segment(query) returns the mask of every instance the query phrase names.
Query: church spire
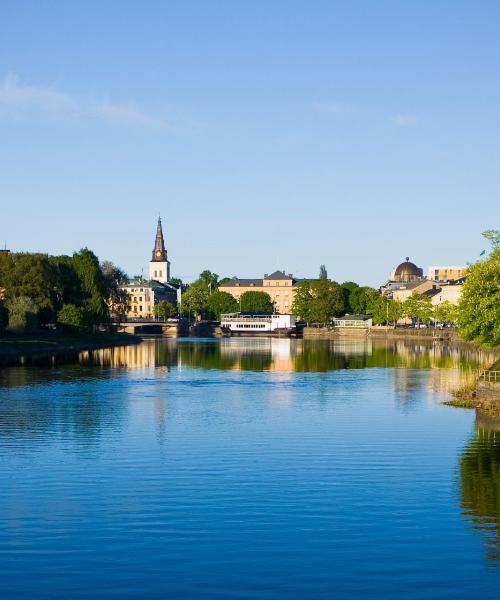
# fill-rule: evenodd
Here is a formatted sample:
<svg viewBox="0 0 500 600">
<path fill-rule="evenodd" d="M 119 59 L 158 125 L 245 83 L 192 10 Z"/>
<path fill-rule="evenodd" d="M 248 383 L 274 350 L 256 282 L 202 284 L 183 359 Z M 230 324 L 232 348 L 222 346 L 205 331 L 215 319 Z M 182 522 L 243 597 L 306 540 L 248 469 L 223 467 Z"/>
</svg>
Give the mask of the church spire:
<svg viewBox="0 0 500 600">
<path fill-rule="evenodd" d="M 161 219 L 162 218 L 158 217 L 157 229 L 154 248 L 152 254 L 152 262 L 162 262 L 167 261 L 167 253 L 165 247 L 162 228 Z"/>
</svg>

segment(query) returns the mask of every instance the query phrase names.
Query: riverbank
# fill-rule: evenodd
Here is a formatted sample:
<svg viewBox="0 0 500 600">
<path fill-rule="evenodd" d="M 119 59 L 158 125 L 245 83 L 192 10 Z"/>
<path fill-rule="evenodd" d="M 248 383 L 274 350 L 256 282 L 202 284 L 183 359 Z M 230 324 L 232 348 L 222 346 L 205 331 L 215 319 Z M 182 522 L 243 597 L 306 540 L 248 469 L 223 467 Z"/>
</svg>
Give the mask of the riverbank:
<svg viewBox="0 0 500 600">
<path fill-rule="evenodd" d="M 450 341 L 464 343 L 458 336 L 456 330 L 452 329 L 444 329 L 424 328 L 422 329 L 412 328 L 377 326 L 376 327 L 362 328 L 317 327 L 304 327 L 303 332 L 303 337 L 313 339 L 363 338 L 384 339 L 418 339 Z"/>
<path fill-rule="evenodd" d="M 461 408 L 477 409 L 496 418 L 500 418 L 500 381 L 494 377 L 489 377 L 488 373 L 496 373 L 500 372 L 500 358 L 499 358 L 486 370 L 481 372 L 481 376 L 475 381 L 460 388 L 453 393 L 453 399 L 444 403 L 448 405 Z"/>
<path fill-rule="evenodd" d="M 24 364 L 31 359 L 55 356 L 59 354 L 70 354 L 88 350 L 136 344 L 142 341 L 140 337 L 124 333 L 118 333 L 98 332 L 94 334 L 79 333 L 75 334 L 56 332 L 44 332 L 42 333 L 22 336 L 10 335 L 0 335 L 0 366 Z"/>
</svg>

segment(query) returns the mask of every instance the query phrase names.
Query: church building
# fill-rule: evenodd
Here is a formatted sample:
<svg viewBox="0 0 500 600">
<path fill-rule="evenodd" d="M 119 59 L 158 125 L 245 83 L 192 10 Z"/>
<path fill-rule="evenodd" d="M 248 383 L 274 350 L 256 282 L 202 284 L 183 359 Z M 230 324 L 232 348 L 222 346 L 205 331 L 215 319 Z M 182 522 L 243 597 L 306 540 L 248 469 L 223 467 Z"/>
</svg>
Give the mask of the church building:
<svg viewBox="0 0 500 600">
<path fill-rule="evenodd" d="M 176 306 L 178 293 L 177 286 L 170 284 L 170 265 L 164 240 L 161 219 L 158 218 L 155 241 L 151 260 L 149 263 L 149 279 L 146 280 L 141 277 L 135 278 L 122 287 L 129 294 L 129 309 L 127 313 L 127 318 L 140 318 L 147 319 L 154 318 L 154 307 L 160 300 L 165 300 Z"/>
<path fill-rule="evenodd" d="M 152 252 L 152 258 L 149 264 L 149 279 L 157 281 L 161 283 L 168 283 L 170 279 L 170 263 L 167 256 L 167 252 L 165 247 L 161 219 L 160 217 L 158 218 L 156 235 L 154 248 Z"/>
</svg>

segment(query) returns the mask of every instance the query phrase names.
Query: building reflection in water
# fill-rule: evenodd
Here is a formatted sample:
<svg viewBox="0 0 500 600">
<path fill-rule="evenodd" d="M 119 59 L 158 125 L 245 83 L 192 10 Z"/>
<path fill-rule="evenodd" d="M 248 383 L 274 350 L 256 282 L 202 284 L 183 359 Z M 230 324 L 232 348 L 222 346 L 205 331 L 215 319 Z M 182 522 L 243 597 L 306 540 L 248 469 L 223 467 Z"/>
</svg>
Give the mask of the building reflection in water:
<svg viewBox="0 0 500 600">
<path fill-rule="evenodd" d="M 124 368 L 157 374 L 161 367 L 167 372 L 171 367 L 205 369 L 285 373 L 302 372 L 326 372 L 343 369 L 389 368 L 394 399 L 402 411 L 413 410 L 421 401 L 435 405 L 435 392 L 448 393 L 474 380 L 478 369 L 492 361 L 494 356 L 491 352 L 475 350 L 467 346 L 442 344 L 424 340 L 374 340 L 369 338 L 322 340 L 300 340 L 273 338 L 256 338 L 188 339 L 170 339 L 160 338 L 148 339 L 137 345 L 81 353 L 79 358 L 80 364 L 116 368 Z M 422 390 L 425 394 L 415 394 L 415 390 Z"/>
<path fill-rule="evenodd" d="M 144 371 L 153 370 L 159 367 L 169 367 L 177 364 L 177 345 L 175 341 L 157 338 L 143 340 L 140 344 L 134 345 L 109 348 L 80 352 L 78 359 L 79 363 L 83 365 L 95 365 L 103 367 L 137 369 Z"/>
<path fill-rule="evenodd" d="M 137 345 L 83 352 L 79 356 L 79 364 L 146 370 L 177 366 L 228 370 L 286 372 L 319 372 L 344 369 L 383 368 L 401 368 L 394 375 L 399 389 L 411 389 L 420 384 L 412 370 L 432 370 L 431 376 L 425 379 L 425 384 L 431 391 L 450 391 L 474 378 L 478 369 L 493 359 L 493 353 L 459 346 L 409 340 L 338 339 L 332 340 L 297 340 L 274 338 L 238 338 L 177 340 L 160 338 L 146 340 Z"/>
<path fill-rule="evenodd" d="M 473 437 L 463 452 L 460 462 L 460 492 L 462 513 L 474 531 L 480 534 L 485 543 L 487 559 L 491 561 L 496 568 L 500 568 L 500 422 L 478 411 L 476 422 L 476 430 Z"/>
</svg>

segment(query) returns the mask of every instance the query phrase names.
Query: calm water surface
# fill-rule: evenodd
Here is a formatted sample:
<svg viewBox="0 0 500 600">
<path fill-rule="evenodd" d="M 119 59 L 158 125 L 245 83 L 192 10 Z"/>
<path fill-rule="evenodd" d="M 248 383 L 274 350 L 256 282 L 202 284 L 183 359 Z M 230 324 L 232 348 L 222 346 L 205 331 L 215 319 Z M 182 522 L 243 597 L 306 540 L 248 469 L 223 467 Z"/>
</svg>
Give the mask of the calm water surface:
<svg viewBox="0 0 500 600">
<path fill-rule="evenodd" d="M 497 597 L 500 586 L 500 432 L 500 426 L 471 412 L 443 406 L 441 402 L 488 359 L 488 355 L 410 343 L 324 342 L 240 338 L 219 340 L 147 340 L 139 346 L 81 354 L 76 365 L 0 369 L 0 598 L 233 598 L 264 599 L 353 598 L 416 599 Z"/>
</svg>

